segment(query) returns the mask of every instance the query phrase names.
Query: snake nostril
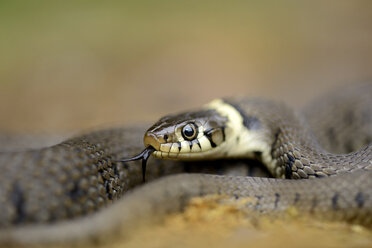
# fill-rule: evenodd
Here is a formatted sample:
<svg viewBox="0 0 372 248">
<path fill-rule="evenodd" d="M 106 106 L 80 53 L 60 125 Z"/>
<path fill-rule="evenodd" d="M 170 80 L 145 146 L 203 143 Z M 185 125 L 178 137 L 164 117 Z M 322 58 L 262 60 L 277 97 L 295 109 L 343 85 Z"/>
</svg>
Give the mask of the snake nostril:
<svg viewBox="0 0 372 248">
<path fill-rule="evenodd" d="M 168 139 L 168 135 L 166 133 L 163 137 L 166 142 Z"/>
</svg>

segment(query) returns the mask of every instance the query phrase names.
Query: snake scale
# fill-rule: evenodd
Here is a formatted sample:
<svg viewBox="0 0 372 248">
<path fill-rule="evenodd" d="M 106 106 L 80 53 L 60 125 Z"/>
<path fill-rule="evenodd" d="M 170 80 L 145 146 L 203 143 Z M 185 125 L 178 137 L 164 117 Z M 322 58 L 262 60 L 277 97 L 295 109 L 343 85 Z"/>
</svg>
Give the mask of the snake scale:
<svg viewBox="0 0 372 248">
<path fill-rule="evenodd" d="M 221 194 L 234 198 L 251 197 L 256 199 L 256 204 L 247 204 L 246 207 L 258 212 L 280 214 L 293 205 L 302 213 L 324 218 L 372 226 L 372 84 L 366 83 L 355 87 L 347 87 L 325 96 L 304 110 L 306 118 L 282 103 L 254 98 L 232 98 L 214 101 L 202 109 L 164 117 L 145 133 L 145 145 L 155 148 L 154 157 L 193 160 L 233 157 L 237 158 L 254 157 L 267 166 L 269 172 L 279 179 L 239 176 L 196 174 L 181 173 L 188 170 L 189 165 L 178 161 L 150 159 L 146 176 L 150 182 L 140 187 L 135 187 L 143 182 L 139 161 L 120 163 L 119 159 L 133 156 L 142 149 L 141 140 L 146 126 L 128 127 L 91 132 L 53 146 L 28 151 L 0 152 L 0 245 L 29 245 L 36 244 L 93 242 L 115 234 L 118 227 L 128 232 L 145 223 L 158 220 L 171 212 L 180 211 L 192 197 L 210 194 Z M 309 180 L 291 180 L 283 178 L 306 178 Z"/>
</svg>

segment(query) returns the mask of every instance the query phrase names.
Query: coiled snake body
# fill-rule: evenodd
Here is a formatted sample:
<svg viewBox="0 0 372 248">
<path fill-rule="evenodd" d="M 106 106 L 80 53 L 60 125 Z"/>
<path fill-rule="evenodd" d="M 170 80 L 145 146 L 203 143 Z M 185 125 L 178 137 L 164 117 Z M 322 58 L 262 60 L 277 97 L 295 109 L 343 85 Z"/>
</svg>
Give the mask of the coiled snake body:
<svg viewBox="0 0 372 248">
<path fill-rule="evenodd" d="M 264 163 L 272 175 L 278 178 L 311 178 L 315 180 L 296 180 L 198 174 L 182 174 L 165 177 L 138 188 L 120 199 L 125 192 L 142 182 L 141 169 L 138 162 L 124 163 L 114 162 L 121 158 L 132 156 L 141 149 L 140 140 L 144 127 L 103 130 L 71 139 L 54 146 L 25 152 L 0 152 L 1 177 L 0 182 L 0 244 L 29 244 L 88 241 L 112 232 L 118 227 L 129 230 L 149 219 L 156 220 L 170 212 L 180 211 L 191 197 L 210 194 L 222 194 L 233 198 L 250 197 L 257 199 L 254 204 L 247 204 L 247 208 L 265 213 L 283 213 L 289 206 L 294 206 L 301 212 L 334 220 L 346 221 L 367 226 L 372 226 L 372 111 L 371 106 L 372 84 L 364 84 L 361 86 L 341 91 L 337 94 L 329 95 L 311 106 L 307 112 L 307 120 L 285 105 L 266 100 L 247 98 L 233 98 L 214 101 L 203 109 L 163 118 L 146 132 L 144 144 L 155 148 L 154 157 L 189 160 L 256 157 Z M 188 167 L 179 162 L 151 159 L 146 176 L 150 180 L 164 175 L 183 172 Z M 113 201 L 117 201 L 108 208 L 102 208 Z M 329 150 L 348 153 L 331 153 Z"/>
</svg>

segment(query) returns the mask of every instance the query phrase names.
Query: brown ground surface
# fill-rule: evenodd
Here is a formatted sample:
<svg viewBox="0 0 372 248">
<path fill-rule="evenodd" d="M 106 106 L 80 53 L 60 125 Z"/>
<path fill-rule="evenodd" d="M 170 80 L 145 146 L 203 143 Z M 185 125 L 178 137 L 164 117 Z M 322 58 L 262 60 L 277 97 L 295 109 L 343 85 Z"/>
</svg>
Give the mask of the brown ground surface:
<svg viewBox="0 0 372 248">
<path fill-rule="evenodd" d="M 240 94 L 262 96 L 279 99 L 297 107 L 303 106 L 312 98 L 337 85 L 348 84 L 372 78 L 372 1 L 342 1 L 237 1 L 230 2 L 208 1 L 158 1 L 138 2 L 66 1 L 55 3 L 39 1 L 1 1 L 0 6 L 0 121 L 0 131 L 5 132 L 61 133 L 145 121 L 152 121 L 167 113 L 198 106 L 216 97 Z M 314 247 L 372 247 L 371 233 L 357 226 L 336 225 L 292 218 L 272 223 L 265 219 L 256 220 L 254 225 L 250 221 L 239 217 L 241 213 L 232 207 L 215 207 L 207 202 L 203 206 L 191 206 L 185 214 L 170 217 L 164 225 L 146 228 L 127 241 L 117 240 L 114 245 L 134 247 L 183 247 L 188 246 L 243 247 Z"/>
<path fill-rule="evenodd" d="M 372 231 L 359 226 L 355 225 L 352 226 L 340 223 L 332 223 L 315 220 L 310 217 L 304 216 L 296 209 L 288 209 L 287 215 L 279 219 L 258 216 L 251 212 L 245 212 L 239 209 L 239 204 L 226 204 L 222 205 L 217 203 L 217 198 L 213 196 L 203 198 L 197 198 L 193 200 L 184 213 L 170 216 L 165 221 L 162 225 L 149 226 L 140 230 L 126 240 L 118 240 L 114 242 L 114 247 L 207 247 L 328 247 L 371 247 L 372 241 Z M 112 247 L 110 243 L 106 247 Z"/>
</svg>

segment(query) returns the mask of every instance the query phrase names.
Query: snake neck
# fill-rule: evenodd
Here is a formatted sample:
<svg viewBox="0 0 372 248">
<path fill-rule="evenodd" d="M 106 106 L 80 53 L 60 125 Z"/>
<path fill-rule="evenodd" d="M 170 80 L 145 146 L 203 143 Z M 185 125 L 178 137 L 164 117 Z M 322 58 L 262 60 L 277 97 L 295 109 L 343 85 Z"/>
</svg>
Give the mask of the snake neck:
<svg viewBox="0 0 372 248">
<path fill-rule="evenodd" d="M 242 98 L 231 98 L 233 99 L 215 100 L 209 106 L 215 109 L 223 116 L 228 116 L 229 121 L 227 125 L 231 131 L 229 135 L 228 145 L 221 156 L 239 158 L 254 158 L 260 160 L 268 169 L 274 177 L 299 179 L 300 178 L 311 178 L 331 176 L 340 173 L 357 169 L 372 169 L 372 143 L 360 150 L 350 154 L 333 154 L 323 149 L 319 144 L 308 126 L 302 116 L 284 104 L 272 101 L 260 99 Z M 360 160 L 351 159 L 360 156 L 368 159 Z"/>
</svg>

